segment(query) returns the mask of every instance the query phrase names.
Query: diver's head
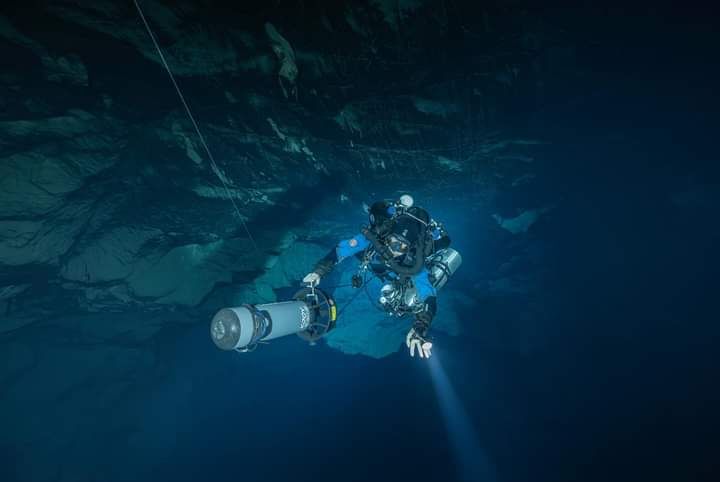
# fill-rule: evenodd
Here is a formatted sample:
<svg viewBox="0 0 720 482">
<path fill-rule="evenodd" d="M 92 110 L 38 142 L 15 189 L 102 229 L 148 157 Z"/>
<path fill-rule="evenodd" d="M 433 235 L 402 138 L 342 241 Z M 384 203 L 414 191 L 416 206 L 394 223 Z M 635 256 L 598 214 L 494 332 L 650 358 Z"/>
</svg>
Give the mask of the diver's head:
<svg viewBox="0 0 720 482">
<path fill-rule="evenodd" d="M 387 200 L 378 201 L 374 203 L 368 208 L 368 212 L 370 224 L 375 230 L 379 232 L 383 230 L 392 219 L 405 210 L 411 208 L 414 204 L 413 198 L 408 194 L 404 194 L 397 201 Z"/>
<path fill-rule="evenodd" d="M 401 236 L 394 234 L 390 234 L 387 239 L 386 244 L 390 253 L 391 253 L 394 258 L 396 258 L 406 255 L 410 247 L 410 242 Z"/>
<path fill-rule="evenodd" d="M 406 214 L 401 214 L 393 220 L 392 224 L 389 229 L 389 233 L 385 239 L 385 243 L 389 250 L 395 258 L 405 255 L 415 245 L 419 242 L 422 226 L 416 219 Z"/>
<path fill-rule="evenodd" d="M 388 201 L 378 201 L 373 203 L 368 212 L 369 216 L 370 226 L 374 228 L 377 232 L 389 221 L 395 213 L 394 207 Z"/>
</svg>

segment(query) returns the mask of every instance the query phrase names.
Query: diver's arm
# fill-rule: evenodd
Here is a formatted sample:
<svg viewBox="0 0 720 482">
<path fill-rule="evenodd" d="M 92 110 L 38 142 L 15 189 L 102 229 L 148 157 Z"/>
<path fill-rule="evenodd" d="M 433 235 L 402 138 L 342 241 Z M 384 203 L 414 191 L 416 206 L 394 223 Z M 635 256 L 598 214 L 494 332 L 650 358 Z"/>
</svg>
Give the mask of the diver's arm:
<svg viewBox="0 0 720 482">
<path fill-rule="evenodd" d="M 317 284 L 320 278 L 325 276 L 331 272 L 337 264 L 346 258 L 362 251 L 371 243 L 362 234 L 358 234 L 350 239 L 341 241 L 320 260 L 316 264 L 311 273 L 307 275 L 303 281 L 307 283 L 312 274 L 318 275 L 312 277 L 312 283 Z"/>
<path fill-rule="evenodd" d="M 437 304 L 436 291 L 429 279 L 429 273 L 425 269 L 419 274 L 413 280 L 417 293 L 422 304 L 421 309 L 415 313 L 415 319 L 412 327 L 409 331 L 406 337 L 406 344 L 410 351 L 412 357 L 416 350 L 421 358 L 430 358 L 432 345 L 427 336 L 430 326 L 437 310 Z"/>
<path fill-rule="evenodd" d="M 410 352 L 410 355 L 414 357 L 416 350 L 420 358 L 429 358 L 431 355 L 432 343 L 427 337 L 427 333 L 436 311 L 436 296 L 431 296 L 426 299 L 422 311 L 416 313 L 414 325 L 409 331 L 406 337 L 406 344 Z"/>
<path fill-rule="evenodd" d="M 436 296 L 430 296 L 425 301 L 422 311 L 415 313 L 415 320 L 413 324 L 413 328 L 421 337 L 426 337 L 431 324 L 437 310 L 437 301 Z"/>
<path fill-rule="evenodd" d="M 330 273 L 338 262 L 336 248 L 333 248 L 322 258 L 318 261 L 312 271 L 317 274 L 321 277 L 323 277 Z"/>
</svg>

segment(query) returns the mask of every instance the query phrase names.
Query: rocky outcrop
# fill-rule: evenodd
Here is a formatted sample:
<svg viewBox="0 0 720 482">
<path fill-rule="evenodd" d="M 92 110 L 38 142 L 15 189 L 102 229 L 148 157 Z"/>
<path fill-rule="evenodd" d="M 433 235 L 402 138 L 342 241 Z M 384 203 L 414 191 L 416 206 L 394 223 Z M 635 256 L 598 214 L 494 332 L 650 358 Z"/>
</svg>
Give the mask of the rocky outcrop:
<svg viewBox="0 0 720 482">
<path fill-rule="evenodd" d="M 88 74 L 86 66 L 77 54 L 55 55 L 50 53 L 44 46 L 17 30 L 10 22 L 7 18 L 0 16 L 0 37 L 28 50 L 40 58 L 44 70 L 45 78 L 52 82 L 61 83 L 78 86 L 88 86 Z"/>
<path fill-rule="evenodd" d="M 5 148 L 13 153 L 3 158 L 0 164 L 0 217 L 44 215 L 66 204 L 69 195 L 82 187 L 87 179 L 112 166 L 117 157 L 114 153 L 122 146 L 122 125 L 111 119 L 99 117 L 85 111 L 75 110 L 61 116 L 38 120 L 23 120 L 8 122 L 0 122 L 0 132 L 3 136 Z"/>
<path fill-rule="evenodd" d="M 421 0 L 401 0 L 397 1 L 389 0 L 371 0 L 370 3 L 380 10 L 387 25 L 394 30 L 400 29 L 403 23 L 407 21 L 407 17 L 412 15 L 428 2 Z"/>
<path fill-rule="evenodd" d="M 197 14 L 189 5 L 182 9 L 175 9 L 156 1 L 147 1 L 142 3 L 148 22 L 161 38 L 166 59 L 176 75 L 183 76 L 219 74 L 238 70 L 239 62 L 232 33 L 222 34 L 211 32 L 193 23 L 193 15 Z M 62 19 L 92 30 L 98 31 L 131 45 L 148 60 L 159 64 L 161 60 L 137 12 L 129 5 L 120 6 L 113 1 L 99 1 L 90 3 L 77 1 L 49 6 L 48 11 Z M 162 39 L 170 39 L 169 43 L 164 43 Z"/>
<path fill-rule="evenodd" d="M 61 274 L 66 280 L 90 283 L 98 283 L 115 281 L 124 279 L 132 274 L 141 248 L 152 239 L 162 235 L 162 231 L 155 229 L 146 229 L 130 226 L 117 228 L 103 235 L 78 254 L 69 258 L 64 264 L 61 270 Z"/>
<path fill-rule="evenodd" d="M 57 264 L 61 256 L 65 254 L 75 242 L 92 214 L 89 204 L 80 204 L 66 207 L 61 207 L 54 211 L 52 217 L 39 220 L 0 220 L 0 264 L 12 266 L 32 265 L 38 263 Z"/>
<path fill-rule="evenodd" d="M 46 70 L 46 76 L 48 80 L 52 82 L 65 83 L 80 86 L 88 86 L 88 73 L 86 67 L 78 55 L 70 54 L 66 56 L 54 57 L 46 55 L 41 57 L 42 63 Z"/>
<path fill-rule="evenodd" d="M 123 145 L 122 123 L 76 109 L 63 116 L 30 121 L 26 120 L 0 123 L 0 132 L 4 136 L 6 151 L 13 152 L 0 160 L 0 263 L 13 266 L 35 263 L 56 263 L 74 243 L 93 213 L 91 200 L 73 198 L 91 178 L 111 167 L 117 159 L 116 151 Z"/>
<path fill-rule="evenodd" d="M 306 35 L 298 35 L 293 13 L 270 15 L 260 23 L 247 16 L 232 25 L 202 20 L 206 11 L 152 0 L 141 2 L 145 14 L 198 119 L 203 139 L 197 135 L 168 79 L 142 21 L 133 8 L 109 2 L 63 2 L 47 6 L 55 29 L 67 28 L 66 40 L 53 45 L 54 29 L 40 35 L 21 14 L 0 19 L 0 35 L 4 42 L 30 55 L 48 93 L 21 85 L 38 72 L 12 68 L 0 78 L 0 104 L 5 105 L 0 126 L 0 265 L 9 269 L 2 286 L 27 286 L 4 300 L 25 300 L 24 316 L 11 326 L 25 326 L 44 314 L 54 295 L 81 311 L 163 310 L 208 305 L 209 301 L 275 300 L 279 291 L 293 284 L 323 251 L 315 242 L 325 243 L 348 231 L 350 220 L 308 223 L 314 209 L 334 210 L 341 188 L 380 192 L 383 186 L 438 190 L 471 180 L 484 202 L 491 203 L 501 189 L 522 189 L 533 182 L 535 139 L 517 139 L 493 128 L 504 97 L 521 84 L 526 47 L 510 62 L 494 64 L 492 48 L 477 44 L 463 65 L 451 60 L 459 45 L 444 33 L 451 19 L 438 14 L 430 25 L 419 18 L 432 10 L 432 1 L 375 2 L 325 10 L 303 28 Z M 382 320 L 336 332 L 333 343 L 345 350 L 379 356 L 392 352 L 393 341 L 376 349 L 350 347 L 341 337 L 378 341 Z M 502 230 L 525 233 L 544 211 L 542 207 L 495 219 Z M 449 56 L 441 72 L 428 69 L 425 39 L 435 36 L 433 48 Z M 118 66 L 108 60 L 121 51 L 123 69 L 142 79 L 126 90 L 122 76 L 103 73 Z M 328 47 L 327 35 L 353 56 L 341 55 Z M 31 267 L 42 270 L 42 277 L 20 276 Z M 359 216 L 361 201 L 373 202 L 372 196 L 352 201 Z M 345 205 L 354 194 L 343 192 L 340 198 Z M 511 72 L 510 84 L 495 79 Z M 158 104 L 146 110 L 145 98 Z M 202 140 L 215 154 L 212 162 Z M 91 44 L 102 45 L 102 56 Z"/>
<path fill-rule="evenodd" d="M 274 25 L 269 22 L 265 24 L 265 31 L 272 44 L 272 50 L 276 55 L 280 65 L 278 73 L 278 79 L 284 95 L 287 99 L 290 96 L 297 100 L 298 93 L 297 91 L 296 80 L 298 76 L 298 69 L 295 58 L 295 52 L 290 44 L 277 30 Z"/>
<path fill-rule="evenodd" d="M 513 234 L 525 233 L 536 223 L 540 216 L 546 213 L 552 209 L 551 207 L 543 207 L 545 208 L 530 209 L 522 212 L 516 216 L 509 218 L 504 218 L 498 214 L 493 214 L 493 217 L 501 228 Z"/>
</svg>

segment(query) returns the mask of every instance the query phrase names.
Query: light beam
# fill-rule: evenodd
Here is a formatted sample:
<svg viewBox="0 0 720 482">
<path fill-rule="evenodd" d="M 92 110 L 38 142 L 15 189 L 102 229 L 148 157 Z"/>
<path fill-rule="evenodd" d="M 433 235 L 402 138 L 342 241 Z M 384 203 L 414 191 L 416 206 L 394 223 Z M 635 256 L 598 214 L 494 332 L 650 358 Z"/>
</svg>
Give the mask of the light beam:
<svg viewBox="0 0 720 482">
<path fill-rule="evenodd" d="M 495 469 L 480 444 L 472 425 L 471 419 L 457 395 L 441 364 L 438 356 L 436 352 L 429 360 L 431 378 L 433 383 L 441 412 L 445 422 L 449 440 L 452 445 L 452 451 L 455 458 L 459 479 L 464 482 L 497 482 L 497 475 Z"/>
</svg>

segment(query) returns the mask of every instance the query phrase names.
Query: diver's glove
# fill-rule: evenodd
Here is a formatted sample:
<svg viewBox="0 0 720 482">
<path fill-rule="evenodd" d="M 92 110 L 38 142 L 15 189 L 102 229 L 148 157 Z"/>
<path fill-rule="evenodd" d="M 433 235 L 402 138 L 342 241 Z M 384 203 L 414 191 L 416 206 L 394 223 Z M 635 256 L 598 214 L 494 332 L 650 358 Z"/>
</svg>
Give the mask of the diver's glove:
<svg viewBox="0 0 720 482">
<path fill-rule="evenodd" d="M 432 344 L 425 336 L 424 330 L 414 327 L 408 332 L 406 339 L 406 344 L 410 351 L 410 355 L 414 357 L 415 350 L 417 350 L 420 358 L 429 358 L 431 355 Z"/>
<path fill-rule="evenodd" d="M 319 274 L 315 272 L 312 272 L 308 274 L 303 278 L 302 282 L 308 285 L 309 286 L 317 286 L 319 283 L 321 278 Z"/>
</svg>

